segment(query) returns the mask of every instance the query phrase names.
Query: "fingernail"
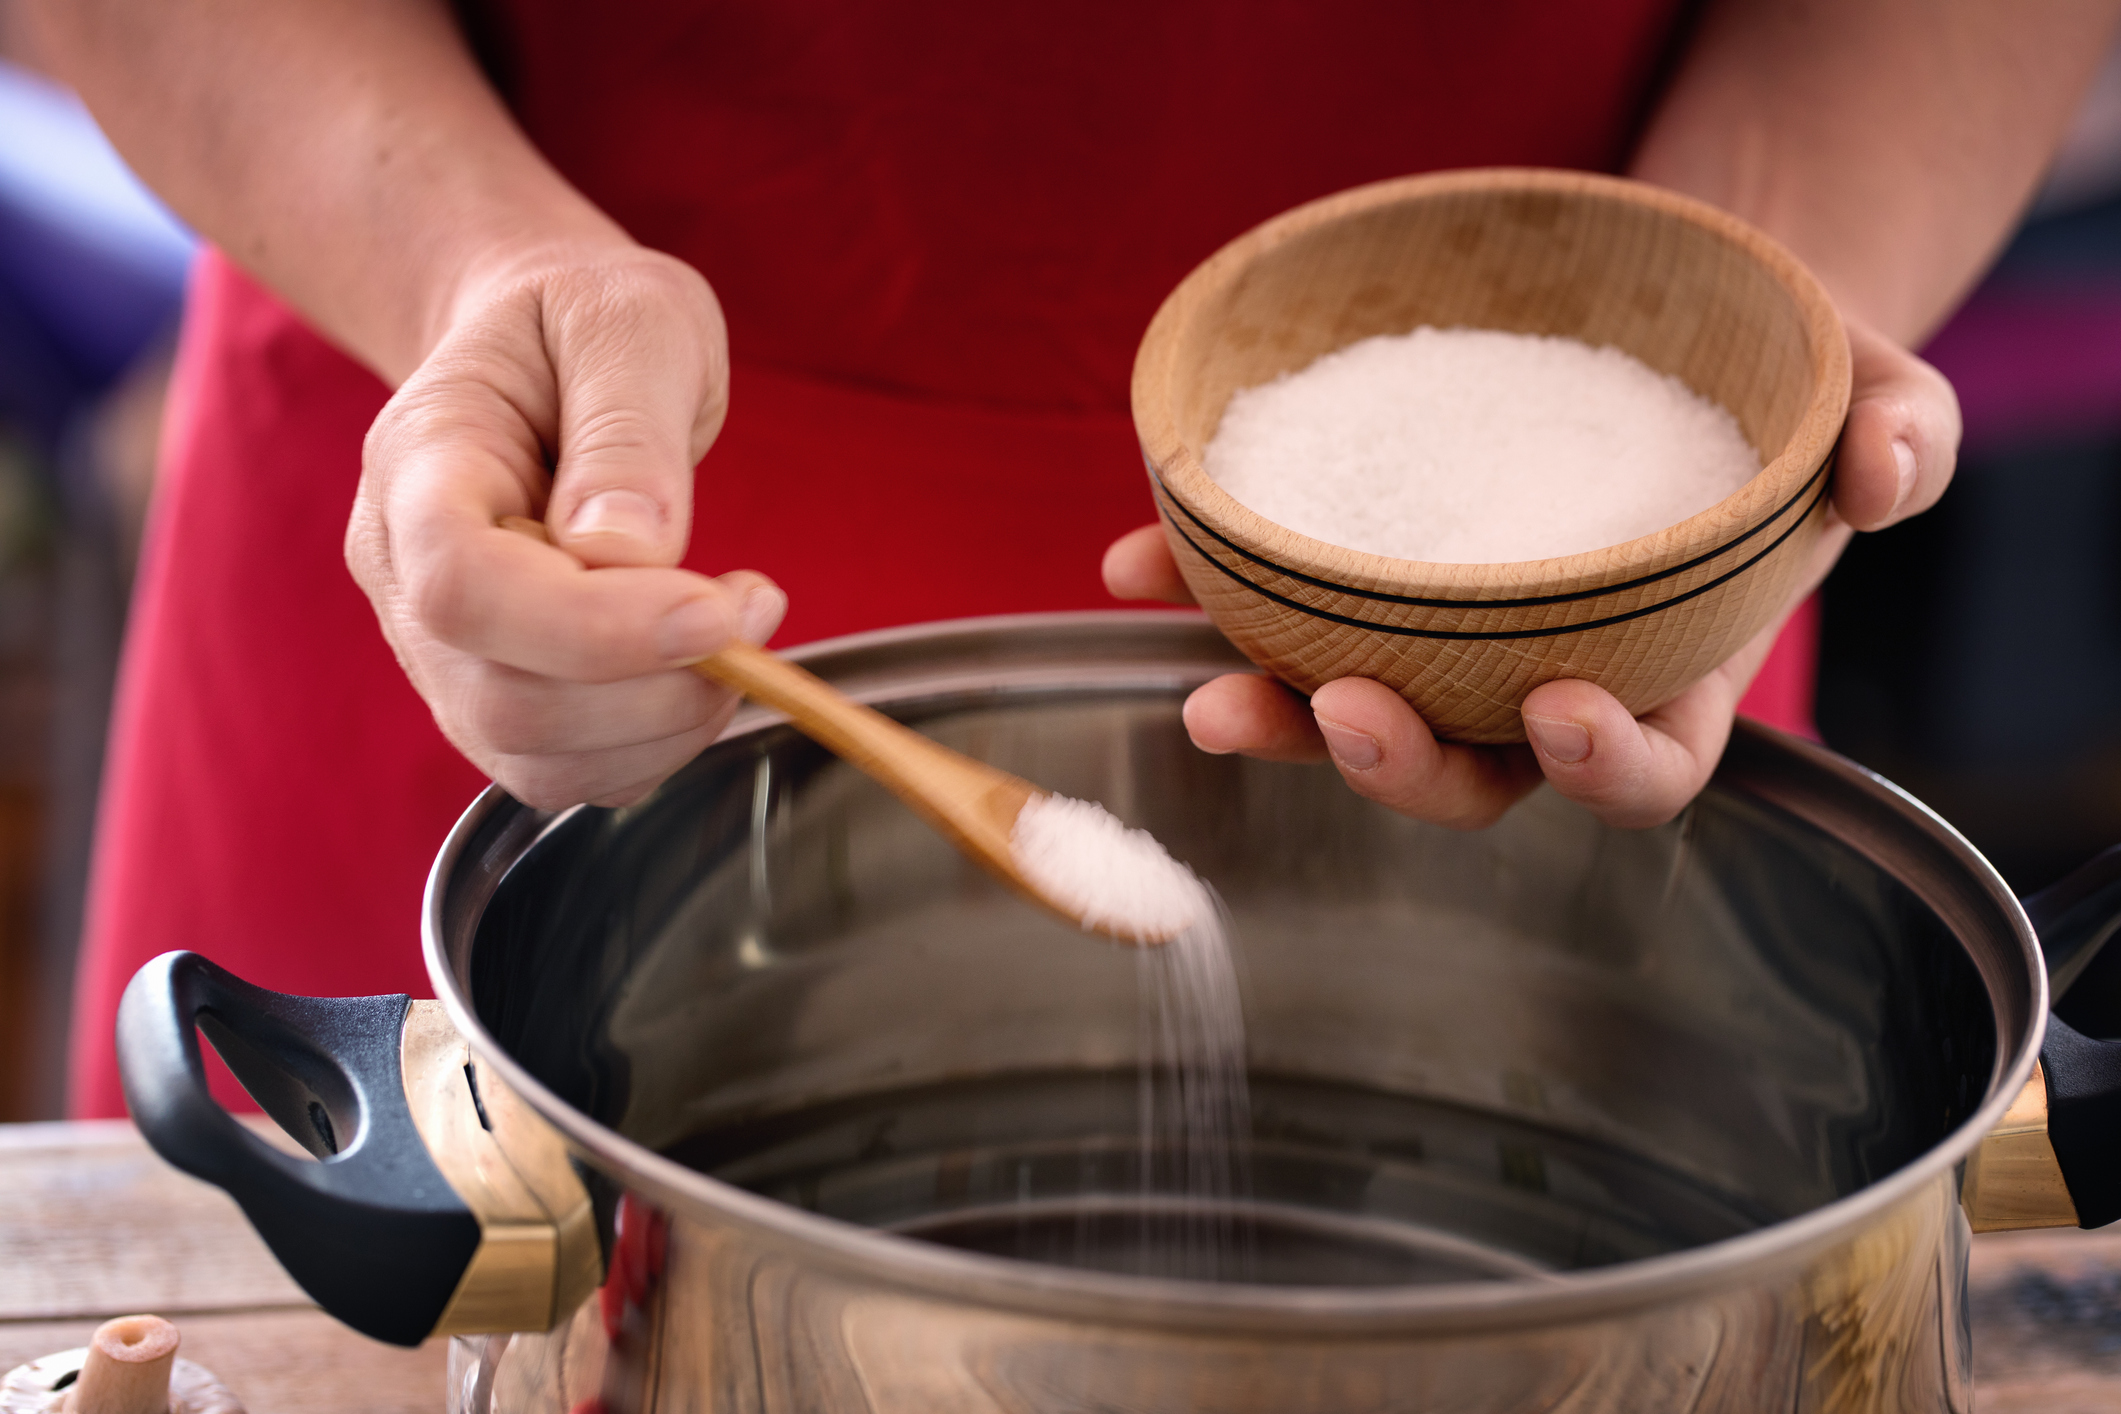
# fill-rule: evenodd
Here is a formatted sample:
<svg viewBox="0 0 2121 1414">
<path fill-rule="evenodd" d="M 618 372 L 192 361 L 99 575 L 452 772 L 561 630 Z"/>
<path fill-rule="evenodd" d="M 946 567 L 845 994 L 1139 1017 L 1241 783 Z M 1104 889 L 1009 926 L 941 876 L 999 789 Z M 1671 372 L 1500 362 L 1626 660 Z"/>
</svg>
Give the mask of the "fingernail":
<svg viewBox="0 0 2121 1414">
<path fill-rule="evenodd" d="M 1336 763 L 1350 770 L 1365 771 L 1374 768 L 1381 759 L 1381 748 L 1377 740 L 1368 734 L 1321 716 L 1317 721 L 1329 751 Z"/>
<path fill-rule="evenodd" d="M 1588 759 L 1592 749 L 1591 735 L 1585 727 L 1574 721 L 1526 715 L 1524 720 L 1528 736 L 1539 753 L 1564 764 L 1576 764 Z"/>
<path fill-rule="evenodd" d="M 1898 477 L 1898 486 L 1894 507 L 1896 511 L 1907 502 L 1915 486 L 1918 469 L 1917 459 L 1910 442 L 1896 438 L 1891 444 L 1891 450 L 1896 466 Z"/>
<path fill-rule="evenodd" d="M 745 595 L 740 608 L 740 637 L 749 644 L 762 645 L 770 638 L 783 619 L 789 602 L 785 593 L 774 585 L 754 585 Z"/>
<path fill-rule="evenodd" d="M 568 521 L 569 536 L 615 534 L 633 538 L 645 545 L 656 545 L 662 537 L 663 516 L 660 506 L 642 493 L 627 489 L 612 489 L 595 494 L 581 502 Z"/>
<path fill-rule="evenodd" d="M 689 600 L 667 612 L 656 628 L 655 647 L 664 660 L 676 664 L 695 662 L 724 647 L 730 638 L 729 613 L 716 599 L 702 597 Z"/>
</svg>

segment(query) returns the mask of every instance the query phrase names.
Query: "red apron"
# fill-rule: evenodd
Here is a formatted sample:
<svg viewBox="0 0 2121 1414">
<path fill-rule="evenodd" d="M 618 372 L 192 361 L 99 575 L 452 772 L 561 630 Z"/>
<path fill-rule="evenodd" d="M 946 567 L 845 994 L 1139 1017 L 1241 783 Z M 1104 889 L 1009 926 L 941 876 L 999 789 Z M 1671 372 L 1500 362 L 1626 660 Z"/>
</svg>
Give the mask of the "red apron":
<svg viewBox="0 0 2121 1414">
<path fill-rule="evenodd" d="M 1035 7 L 864 0 L 605 5 L 519 0 L 483 26 L 481 49 L 531 137 L 572 181 L 637 236 L 703 270 L 727 309 L 735 368 L 728 426 L 699 471 L 692 567 L 761 569 L 791 593 L 781 644 L 915 620 L 1105 606 L 1098 560 L 1112 537 L 1154 518 L 1125 408 L 1132 351 L 1158 301 L 1208 251 L 1272 213 L 1339 187 L 1424 169 L 1491 164 L 1619 167 L 1669 38 L 1676 0 L 1333 6 L 1143 0 Z M 387 390 L 225 261 L 208 254 L 193 286 L 113 729 L 75 1019 L 73 1111 L 80 1116 L 122 1113 L 109 1040 L 116 997 L 137 965 L 168 948 L 196 948 L 264 985 L 311 994 L 427 993 L 416 932 L 423 875 L 450 823 L 485 782 L 445 741 L 397 668 L 340 556 L 363 434 Z M 1761 680 L 1774 719 L 1801 726 L 1809 693 L 1800 650 Z"/>
</svg>

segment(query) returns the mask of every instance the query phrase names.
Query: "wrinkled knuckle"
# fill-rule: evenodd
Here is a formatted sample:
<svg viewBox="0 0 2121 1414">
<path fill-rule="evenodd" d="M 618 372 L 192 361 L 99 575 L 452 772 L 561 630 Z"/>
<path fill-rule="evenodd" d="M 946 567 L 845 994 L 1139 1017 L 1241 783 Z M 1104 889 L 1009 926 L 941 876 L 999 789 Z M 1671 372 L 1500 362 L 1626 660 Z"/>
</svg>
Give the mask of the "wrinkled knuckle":
<svg viewBox="0 0 2121 1414">
<path fill-rule="evenodd" d="M 362 479 L 365 484 L 386 481 L 397 459 L 399 448 L 418 435 L 406 432 L 407 416 L 398 410 L 398 400 L 394 399 L 370 424 L 363 436 L 361 455 Z"/>
<path fill-rule="evenodd" d="M 644 251 L 639 258 L 586 270 L 570 283 L 563 298 L 581 314 L 603 325 L 615 322 L 637 325 L 665 320 L 673 311 L 695 306 L 713 307 L 713 296 L 703 277 L 680 261 Z"/>
<path fill-rule="evenodd" d="M 656 358 L 674 366 L 695 365 L 717 388 L 727 345 L 722 309 L 705 280 L 685 263 L 651 252 L 641 252 L 636 258 L 575 272 L 547 295 L 553 326 L 594 348 L 616 343 L 633 350 L 654 349 Z"/>
<path fill-rule="evenodd" d="M 617 453 L 655 457 L 670 453 L 670 438 L 643 410 L 633 405 L 616 405 L 599 408 L 586 414 L 578 414 L 569 432 L 569 451 L 576 457 L 604 457 Z"/>
<path fill-rule="evenodd" d="M 405 598 L 413 618 L 433 636 L 454 646 L 464 646 L 474 634 L 477 622 L 471 586 L 461 566 L 450 557 L 432 557 L 426 562 L 404 567 Z"/>
<path fill-rule="evenodd" d="M 710 295 L 709 288 L 697 271 L 681 261 L 665 256 L 655 256 L 624 267 L 630 295 L 661 307 L 673 300 L 691 301 Z"/>
<path fill-rule="evenodd" d="M 401 447 L 421 445 L 447 429 L 447 419 L 439 389 L 433 358 L 398 388 L 371 422 L 363 438 L 363 463 L 366 468 L 384 468 Z"/>
<path fill-rule="evenodd" d="M 669 256 L 648 251 L 644 258 L 621 267 L 621 291 L 624 297 L 642 307 L 658 314 L 674 306 L 715 303 L 711 288 L 703 277 L 688 264 Z"/>
<path fill-rule="evenodd" d="M 357 502 L 349 518 L 342 544 L 342 555 L 350 573 L 359 587 L 372 598 L 376 597 L 388 584 L 388 539 L 379 514 L 371 503 L 364 500 Z"/>
</svg>

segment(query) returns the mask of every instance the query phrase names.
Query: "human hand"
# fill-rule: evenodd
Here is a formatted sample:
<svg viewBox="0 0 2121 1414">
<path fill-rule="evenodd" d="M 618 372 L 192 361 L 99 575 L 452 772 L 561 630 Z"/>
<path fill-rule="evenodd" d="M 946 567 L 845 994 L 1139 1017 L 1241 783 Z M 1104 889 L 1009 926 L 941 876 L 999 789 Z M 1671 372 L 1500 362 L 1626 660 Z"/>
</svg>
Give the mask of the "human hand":
<svg viewBox="0 0 2121 1414">
<path fill-rule="evenodd" d="M 1459 829 L 1486 828 L 1543 779 L 1611 825 L 1644 828 L 1670 819 L 1702 790 L 1724 749 L 1738 702 L 1767 655 L 1787 611 L 1735 655 L 1675 699 L 1636 719 L 1611 695 L 1586 681 L 1556 680 L 1532 690 L 1522 708 L 1529 744 L 1497 747 L 1440 743 L 1404 699 L 1375 681 L 1347 677 L 1322 686 L 1309 701 L 1265 676 L 1232 673 L 1194 691 L 1183 709 L 1188 731 L 1200 749 L 1285 761 L 1332 759 L 1353 790 L 1409 816 Z M 1956 396 L 1937 370 L 1867 326 L 1850 319 L 1852 403 L 1839 448 L 1828 523 L 1807 576 L 1788 610 L 1813 591 L 1856 530 L 1877 530 L 1934 505 L 1951 478 L 1961 431 Z M 1157 524 L 1124 535 L 1107 550 L 1105 584 L 1117 598 L 1193 602 Z"/>
<path fill-rule="evenodd" d="M 719 432 L 727 401 L 726 336 L 717 300 L 698 273 L 670 258 L 612 240 L 547 251 L 467 282 L 433 351 L 392 397 L 366 437 L 362 476 L 346 539 L 346 556 L 400 662 L 453 745 L 513 795 L 534 807 L 631 803 L 696 754 L 725 724 L 737 700 L 683 667 L 738 639 L 763 643 L 785 613 L 786 597 L 765 577 L 744 570 L 712 579 L 677 567 L 689 538 L 693 468 Z M 544 520 L 550 546 L 500 528 L 504 515 Z"/>
</svg>

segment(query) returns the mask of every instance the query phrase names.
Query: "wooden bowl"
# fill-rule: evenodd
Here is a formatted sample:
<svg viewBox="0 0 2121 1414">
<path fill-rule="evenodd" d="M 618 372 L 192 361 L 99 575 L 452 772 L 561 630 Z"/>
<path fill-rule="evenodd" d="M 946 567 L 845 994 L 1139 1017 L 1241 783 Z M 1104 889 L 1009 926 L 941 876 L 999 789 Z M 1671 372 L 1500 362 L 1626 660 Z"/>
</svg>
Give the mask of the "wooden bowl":
<svg viewBox="0 0 2121 1414">
<path fill-rule="evenodd" d="M 1558 677 L 1594 681 L 1638 714 L 1662 705 L 1723 661 L 1785 609 L 1801 583 L 1826 514 L 1831 455 L 1850 400 L 1849 352 L 1839 317 L 1817 279 L 1772 239 L 1720 210 L 1647 184 L 1574 172 L 1494 168 L 1392 180 L 1329 196 L 1274 218 L 1218 251 L 1177 286 L 1152 321 L 1134 364 L 1133 413 L 1169 542 L 1189 586 L 1216 625 L 1259 666 L 1305 693 L 1341 676 L 1375 677 L 1406 696 L 1440 737 L 1481 744 L 1523 740 L 1520 705 L 1531 688 Z M 1427 325 L 1552 334 L 1620 348 L 1730 410 L 1763 459 L 1763 470 L 1727 499 L 1681 523 L 1617 546 L 1517 564 L 1444 564 L 1395 559 L 1336 546 L 1284 528 L 1241 505 L 1206 476 L 1201 456 L 1233 391 L 1267 382 L 1350 342 Z"/>
</svg>

